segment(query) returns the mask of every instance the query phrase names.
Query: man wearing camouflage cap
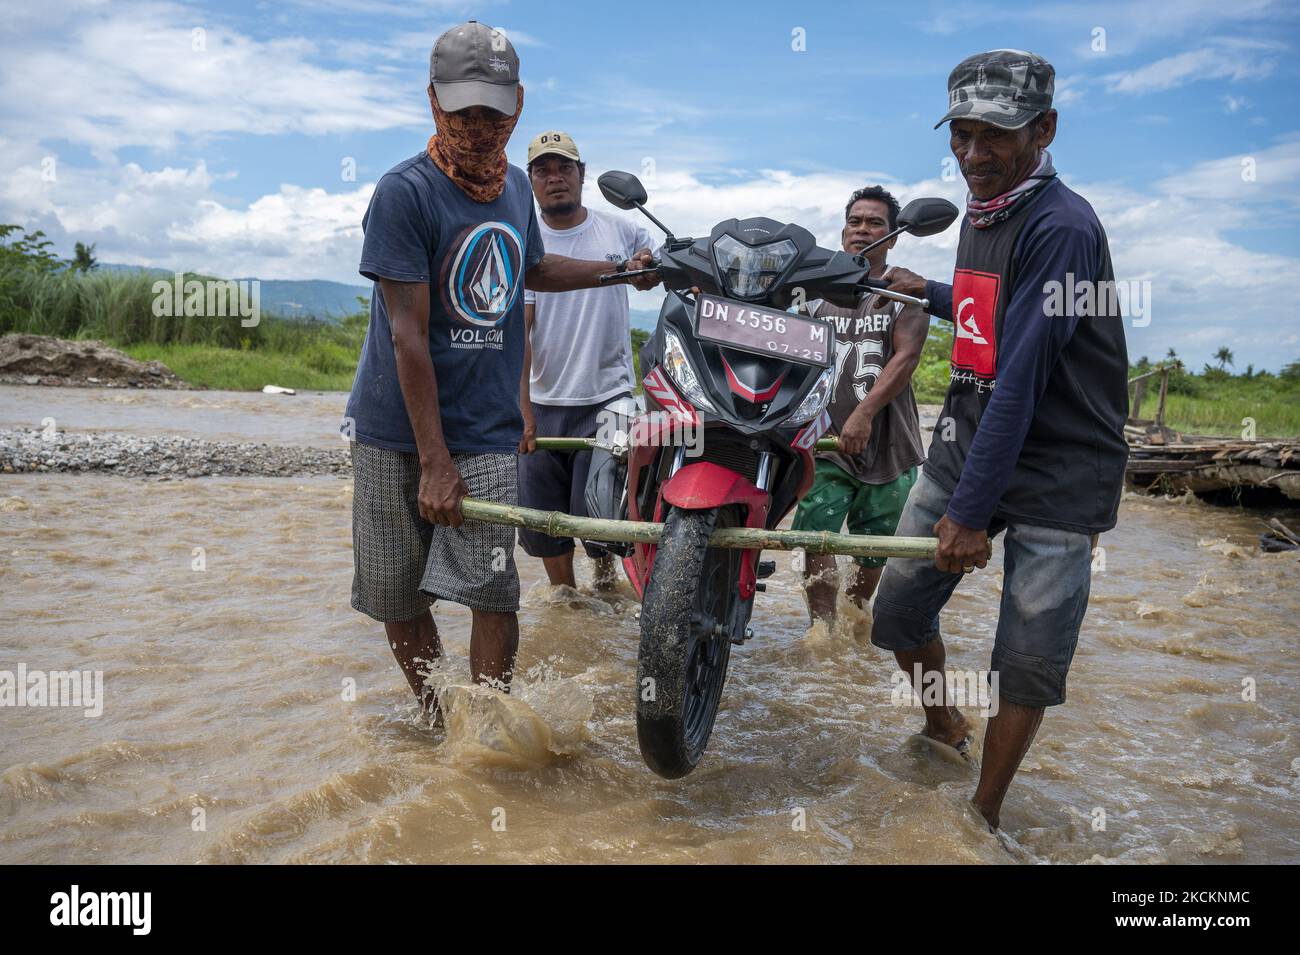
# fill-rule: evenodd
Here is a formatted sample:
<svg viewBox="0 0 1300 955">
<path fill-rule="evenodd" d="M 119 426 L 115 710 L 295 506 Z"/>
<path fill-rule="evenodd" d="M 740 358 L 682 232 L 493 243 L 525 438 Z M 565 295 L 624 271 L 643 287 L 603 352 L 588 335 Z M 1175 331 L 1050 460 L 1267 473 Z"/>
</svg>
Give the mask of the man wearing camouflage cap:
<svg viewBox="0 0 1300 955">
<path fill-rule="evenodd" d="M 931 299 L 931 314 L 954 323 L 950 385 L 922 475 L 913 487 L 896 533 L 907 536 L 936 535 L 939 543 L 935 561 L 890 559 L 874 607 L 873 643 L 892 652 L 917 689 L 942 684 L 945 656 L 938 617 L 964 574 L 988 564 L 992 537 L 1004 531 L 1004 583 L 988 682 L 993 696 L 974 805 L 992 829 L 998 828 L 1003 797 L 1040 724 L 1045 707 L 1061 704 L 1089 595 L 1092 554 L 1098 534 L 1115 526 L 1127 452 L 1122 430 L 1127 413 L 1127 354 L 1106 235 L 1090 205 L 1058 179 L 1048 149 L 1056 134 L 1058 113 L 1052 108 L 1054 69 L 1043 58 L 1021 50 L 994 50 L 965 59 L 949 75 L 949 110 L 936 126 L 950 123 L 950 145 L 970 191 L 951 285 L 896 269 L 890 288 Z M 922 693 L 927 721 L 921 740 L 972 760 L 969 722 L 947 699 Z M 1092 289 L 1088 297 L 1061 308 L 1061 289 Z"/>
</svg>

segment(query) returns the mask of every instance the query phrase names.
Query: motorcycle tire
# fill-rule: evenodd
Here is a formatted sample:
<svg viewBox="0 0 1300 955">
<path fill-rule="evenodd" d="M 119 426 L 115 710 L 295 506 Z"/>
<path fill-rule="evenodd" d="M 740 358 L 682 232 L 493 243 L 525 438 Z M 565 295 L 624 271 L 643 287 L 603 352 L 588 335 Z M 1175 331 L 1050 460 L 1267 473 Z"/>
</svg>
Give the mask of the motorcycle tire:
<svg viewBox="0 0 1300 955">
<path fill-rule="evenodd" d="M 742 551 L 707 548 L 707 541 L 715 528 L 738 525 L 735 507 L 694 511 L 673 509 L 668 515 L 642 605 L 636 705 L 637 736 L 644 760 L 653 771 L 664 778 L 680 778 L 693 770 L 704 752 L 717 714 L 730 655 Z"/>
</svg>

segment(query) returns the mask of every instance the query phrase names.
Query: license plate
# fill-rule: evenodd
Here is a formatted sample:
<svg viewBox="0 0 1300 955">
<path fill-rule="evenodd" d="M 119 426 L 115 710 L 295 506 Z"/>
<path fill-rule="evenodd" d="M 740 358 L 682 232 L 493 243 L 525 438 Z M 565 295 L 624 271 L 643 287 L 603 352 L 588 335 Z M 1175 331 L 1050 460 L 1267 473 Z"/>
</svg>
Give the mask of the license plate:
<svg viewBox="0 0 1300 955">
<path fill-rule="evenodd" d="M 696 306 L 696 333 L 698 337 L 723 344 L 740 350 L 815 366 L 830 366 L 833 353 L 833 337 L 829 323 L 759 305 L 746 304 L 707 294 L 699 294 Z"/>
</svg>

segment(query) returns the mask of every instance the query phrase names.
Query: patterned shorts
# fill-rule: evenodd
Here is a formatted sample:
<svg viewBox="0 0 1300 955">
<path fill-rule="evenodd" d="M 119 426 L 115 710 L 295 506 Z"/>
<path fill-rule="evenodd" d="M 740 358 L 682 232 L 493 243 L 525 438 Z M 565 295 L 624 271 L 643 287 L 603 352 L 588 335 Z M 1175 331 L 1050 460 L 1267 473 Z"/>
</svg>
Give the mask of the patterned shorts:
<svg viewBox="0 0 1300 955">
<path fill-rule="evenodd" d="M 354 442 L 351 447 L 354 472 L 353 523 L 354 576 L 351 607 L 382 622 L 414 619 L 440 598 L 483 611 L 512 612 L 519 608 L 519 580 L 514 560 L 515 528 L 468 519 L 458 528 L 438 526 L 423 520 L 418 510 L 419 456 Z M 451 455 L 473 498 L 507 504 L 517 504 L 516 457 L 512 454 L 487 453 Z"/>
<path fill-rule="evenodd" d="M 881 485 L 864 484 L 830 461 L 819 458 L 815 462 L 815 478 L 811 489 L 800 502 L 792 526 L 794 530 L 828 531 L 838 533 L 846 524 L 849 534 L 887 536 L 894 534 L 910 490 L 916 480 L 917 468 L 911 468 L 892 481 Z M 856 557 L 856 561 L 861 567 L 883 568 L 886 563 L 886 558 Z"/>
</svg>

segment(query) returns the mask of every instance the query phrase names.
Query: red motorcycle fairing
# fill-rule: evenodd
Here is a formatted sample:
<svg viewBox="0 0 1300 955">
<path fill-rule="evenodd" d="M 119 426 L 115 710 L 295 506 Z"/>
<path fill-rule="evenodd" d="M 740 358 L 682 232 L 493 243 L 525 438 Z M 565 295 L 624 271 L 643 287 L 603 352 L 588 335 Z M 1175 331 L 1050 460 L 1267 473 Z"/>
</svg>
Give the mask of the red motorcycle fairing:
<svg viewBox="0 0 1300 955">
<path fill-rule="evenodd" d="M 710 509 L 730 504 L 741 504 L 751 509 L 747 526 L 763 527 L 770 498 L 768 494 L 741 475 L 714 462 L 702 461 L 685 465 L 663 485 L 661 495 L 669 503 L 681 509 L 695 510 Z M 753 511 L 761 511 L 755 522 Z"/>
<path fill-rule="evenodd" d="M 796 494 L 780 514 L 770 513 L 772 497 L 736 472 L 708 461 L 688 464 L 655 491 L 653 514 L 640 513 L 642 475 L 653 481 L 653 463 L 660 449 L 673 444 L 673 429 L 688 421 L 696 426 L 701 422 L 693 407 L 676 393 L 660 366 L 655 366 L 645 378 L 647 413 L 634 421 L 630 436 L 627 499 L 629 520 L 662 522 L 665 502 L 684 509 L 705 509 L 733 503 L 745 505 L 746 527 L 761 527 L 778 524 L 810 488 L 814 478 L 813 446 L 829 425 L 829 415 L 821 415 L 798 433 L 791 447 L 799 456 L 801 477 Z M 636 544 L 632 554 L 622 560 L 624 570 L 638 598 L 642 598 L 651 572 L 657 547 L 653 544 Z M 740 595 L 747 600 L 755 591 L 758 550 L 749 550 L 741 567 Z"/>
<path fill-rule="evenodd" d="M 660 498 L 677 508 L 688 510 L 707 510 L 738 503 L 745 508 L 745 527 L 764 528 L 771 500 L 770 495 L 742 476 L 715 463 L 705 461 L 685 465 L 662 486 Z M 758 549 L 744 550 L 745 559 L 741 564 L 739 594 L 744 601 L 750 599 L 755 591 Z"/>
</svg>

